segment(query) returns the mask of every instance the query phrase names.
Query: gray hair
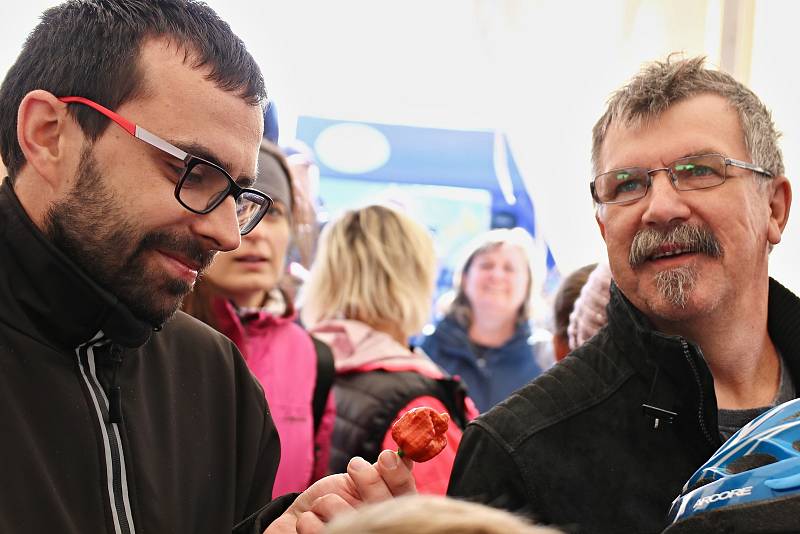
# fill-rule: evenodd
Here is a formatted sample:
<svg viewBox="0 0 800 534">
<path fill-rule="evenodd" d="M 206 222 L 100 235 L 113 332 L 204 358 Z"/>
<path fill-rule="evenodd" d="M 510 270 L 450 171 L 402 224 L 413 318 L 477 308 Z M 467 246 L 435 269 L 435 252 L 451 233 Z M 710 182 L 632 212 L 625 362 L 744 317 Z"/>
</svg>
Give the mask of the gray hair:
<svg viewBox="0 0 800 534">
<path fill-rule="evenodd" d="M 614 122 L 636 127 L 658 116 L 678 102 L 700 94 L 715 94 L 726 98 L 738 113 L 746 147 L 753 162 L 769 171 L 776 177 L 784 174 L 783 158 L 777 141 L 780 136 L 774 125 L 770 112 L 754 93 L 727 73 L 704 68 L 705 56 L 686 59 L 676 58 L 677 54 L 671 54 L 665 61 L 649 63 L 623 87 L 615 92 L 608 101 L 606 111 L 593 128 L 592 161 L 595 174 L 601 172 L 600 152 L 609 129 Z"/>
</svg>

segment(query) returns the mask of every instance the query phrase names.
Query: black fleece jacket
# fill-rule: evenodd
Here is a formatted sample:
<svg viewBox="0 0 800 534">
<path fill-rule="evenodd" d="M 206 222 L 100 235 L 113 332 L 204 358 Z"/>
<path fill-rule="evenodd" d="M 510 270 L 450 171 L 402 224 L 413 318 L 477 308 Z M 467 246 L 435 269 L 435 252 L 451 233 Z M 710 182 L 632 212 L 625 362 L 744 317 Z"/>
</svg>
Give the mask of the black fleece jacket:
<svg viewBox="0 0 800 534">
<path fill-rule="evenodd" d="M 261 391 L 232 342 L 181 312 L 154 334 L 153 327 L 138 320 L 114 296 L 96 285 L 38 231 L 19 203 L 7 179 L 0 189 L 0 437 L 0 532 L 121 533 L 227 533 L 244 520 L 235 532 L 260 532 L 264 524 L 287 508 L 292 496 L 268 506 L 279 455 L 278 438 Z M 258 518 L 245 519 L 261 510 Z"/>
<path fill-rule="evenodd" d="M 646 533 L 663 531 L 669 506 L 693 472 L 721 445 L 717 423 L 717 406 L 712 377 L 699 348 L 684 338 L 657 333 L 612 283 L 612 297 L 608 307 L 609 324 L 570 356 L 468 426 L 458 450 L 448 493 L 526 514 L 541 522 L 553 524 L 573 533 Z M 796 384 L 800 379 L 800 299 L 775 281 L 770 279 L 768 321 L 769 335 L 780 351 Z"/>
</svg>

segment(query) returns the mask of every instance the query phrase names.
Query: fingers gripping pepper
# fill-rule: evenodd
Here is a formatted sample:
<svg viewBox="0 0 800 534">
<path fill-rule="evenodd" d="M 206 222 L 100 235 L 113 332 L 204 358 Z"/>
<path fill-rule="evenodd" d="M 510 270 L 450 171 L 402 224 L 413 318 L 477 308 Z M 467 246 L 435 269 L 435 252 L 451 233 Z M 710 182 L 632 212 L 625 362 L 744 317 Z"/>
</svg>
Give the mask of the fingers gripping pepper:
<svg viewBox="0 0 800 534">
<path fill-rule="evenodd" d="M 449 421 L 449 415 L 445 412 L 439 414 L 430 407 L 418 407 L 410 410 L 394 423 L 391 430 L 392 437 L 398 445 L 398 453 L 401 457 L 406 456 L 416 462 L 424 462 L 433 458 L 442 451 L 447 444 L 446 433 Z"/>
</svg>

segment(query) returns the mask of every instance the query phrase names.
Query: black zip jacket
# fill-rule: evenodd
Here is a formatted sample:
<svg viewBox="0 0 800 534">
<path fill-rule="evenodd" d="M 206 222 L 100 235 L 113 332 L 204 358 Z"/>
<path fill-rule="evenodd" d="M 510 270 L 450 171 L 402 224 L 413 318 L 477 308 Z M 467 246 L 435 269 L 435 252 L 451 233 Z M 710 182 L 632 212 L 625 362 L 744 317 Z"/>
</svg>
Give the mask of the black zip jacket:
<svg viewBox="0 0 800 534">
<path fill-rule="evenodd" d="M 0 488 L 0 532 L 99 534 L 158 533 L 225 533 L 268 504 L 279 457 L 279 441 L 260 388 L 231 341 L 181 312 L 158 332 L 135 318 L 116 298 L 93 283 L 34 227 L 6 180 L 0 189 Z M 253 518 L 239 526 L 236 532 L 255 532 L 287 507 L 291 496 L 261 510 L 258 525 Z"/>
<path fill-rule="evenodd" d="M 651 329 L 645 317 L 612 285 L 612 297 L 607 309 L 610 324 L 570 356 L 468 426 L 456 457 L 448 493 L 516 511 L 571 532 L 624 533 L 662 532 L 669 506 L 690 476 L 721 444 L 717 423 L 717 407 L 712 376 L 698 347 L 682 337 L 663 335 Z M 795 383 L 800 379 L 800 299 L 775 281 L 770 279 L 768 321 L 769 336 L 781 352 Z"/>
</svg>

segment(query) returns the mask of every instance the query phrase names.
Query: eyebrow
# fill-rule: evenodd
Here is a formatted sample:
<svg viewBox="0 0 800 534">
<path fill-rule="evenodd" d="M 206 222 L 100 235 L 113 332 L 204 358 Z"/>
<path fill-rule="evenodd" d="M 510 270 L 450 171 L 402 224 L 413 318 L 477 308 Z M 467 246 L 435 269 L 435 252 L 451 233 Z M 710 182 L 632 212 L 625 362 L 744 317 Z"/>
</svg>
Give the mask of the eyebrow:
<svg viewBox="0 0 800 534">
<path fill-rule="evenodd" d="M 182 143 L 169 140 L 167 141 L 177 147 L 193 156 L 198 157 L 215 164 L 224 169 L 230 174 L 229 170 L 232 166 L 230 163 L 219 159 L 205 146 L 197 143 Z M 255 176 L 243 174 L 233 179 L 242 188 L 248 188 L 254 185 L 256 181 Z"/>
<path fill-rule="evenodd" d="M 705 155 L 714 154 L 718 154 L 720 153 L 718 149 L 715 149 L 706 147 L 699 149 L 690 151 L 686 153 L 678 159 L 689 157 Z"/>
<path fill-rule="evenodd" d="M 697 149 L 686 152 L 681 156 L 666 163 L 668 164 L 687 157 L 699 156 L 713 154 L 721 154 L 718 149 L 706 147 L 706 148 Z M 612 167 L 608 170 L 598 174 L 603 174 L 634 168 L 642 169 L 647 168 L 640 165 L 628 165 L 624 166 Z"/>
</svg>

